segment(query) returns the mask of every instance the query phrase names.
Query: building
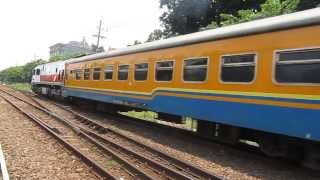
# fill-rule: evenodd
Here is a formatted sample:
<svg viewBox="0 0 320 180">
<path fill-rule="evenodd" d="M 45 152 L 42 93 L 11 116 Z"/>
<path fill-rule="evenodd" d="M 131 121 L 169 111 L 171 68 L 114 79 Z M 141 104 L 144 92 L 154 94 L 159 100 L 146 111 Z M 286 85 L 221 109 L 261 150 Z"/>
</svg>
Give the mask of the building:
<svg viewBox="0 0 320 180">
<path fill-rule="evenodd" d="M 65 44 L 61 43 L 58 43 L 53 45 L 49 47 L 50 49 L 50 56 L 63 55 L 69 55 L 88 54 L 92 54 L 93 52 L 92 48 L 89 45 L 84 38 L 83 41 L 70 41 L 70 42 Z"/>
</svg>

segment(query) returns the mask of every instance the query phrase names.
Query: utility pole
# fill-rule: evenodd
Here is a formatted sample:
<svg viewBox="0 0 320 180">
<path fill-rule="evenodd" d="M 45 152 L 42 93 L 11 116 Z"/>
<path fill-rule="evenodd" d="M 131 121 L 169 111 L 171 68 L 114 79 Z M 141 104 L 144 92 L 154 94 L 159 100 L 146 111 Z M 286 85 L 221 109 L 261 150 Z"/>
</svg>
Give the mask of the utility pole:
<svg viewBox="0 0 320 180">
<path fill-rule="evenodd" d="M 102 35 L 102 30 L 103 32 L 102 25 L 102 20 L 100 20 L 98 28 L 98 33 L 93 35 L 94 37 L 98 37 L 97 38 L 96 50 L 95 51 L 97 52 L 99 48 L 100 42 L 100 40 L 106 38 L 106 37 Z"/>
</svg>

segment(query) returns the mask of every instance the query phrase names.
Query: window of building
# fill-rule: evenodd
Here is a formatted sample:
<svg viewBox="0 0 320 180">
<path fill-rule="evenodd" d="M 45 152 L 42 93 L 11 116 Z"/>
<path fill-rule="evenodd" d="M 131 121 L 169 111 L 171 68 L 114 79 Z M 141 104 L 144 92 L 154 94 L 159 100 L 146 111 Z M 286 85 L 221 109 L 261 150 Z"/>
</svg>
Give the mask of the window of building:
<svg viewBox="0 0 320 180">
<path fill-rule="evenodd" d="M 255 76 L 256 58 L 256 54 L 244 54 L 240 55 L 237 55 L 223 56 L 221 60 L 222 60 L 221 75 L 221 80 L 224 82 L 247 83 L 251 82 L 254 80 Z"/>
<path fill-rule="evenodd" d="M 104 79 L 107 80 L 112 80 L 113 78 L 113 65 L 110 65 L 106 66 L 105 70 L 104 74 L 105 73 Z"/>
<path fill-rule="evenodd" d="M 119 65 L 118 74 L 118 80 L 128 80 L 129 69 L 129 65 Z"/>
<path fill-rule="evenodd" d="M 90 80 L 90 69 L 84 69 L 84 80 Z"/>
<path fill-rule="evenodd" d="M 320 49 L 307 49 L 303 50 L 299 50 L 287 51 L 278 52 L 276 55 L 277 58 L 275 66 L 275 78 L 277 82 L 282 83 L 320 83 Z"/>
<path fill-rule="evenodd" d="M 205 81 L 207 78 L 208 59 L 209 58 L 193 58 L 184 61 L 184 68 L 183 77 L 184 81 L 197 82 Z"/>
<path fill-rule="evenodd" d="M 94 68 L 93 71 L 93 80 L 100 80 L 101 68 Z"/>
<path fill-rule="evenodd" d="M 135 72 L 134 77 L 136 81 L 143 81 L 147 80 L 148 76 L 148 63 L 142 63 L 140 64 L 136 64 L 135 67 Z"/>
<path fill-rule="evenodd" d="M 156 65 L 156 73 L 155 77 L 156 81 L 172 81 L 173 77 L 173 69 L 174 61 L 164 61 L 160 62 L 157 62 Z"/>
<path fill-rule="evenodd" d="M 75 69 L 75 74 L 76 80 L 81 80 L 81 73 L 82 73 L 80 69 L 76 70 Z"/>
</svg>

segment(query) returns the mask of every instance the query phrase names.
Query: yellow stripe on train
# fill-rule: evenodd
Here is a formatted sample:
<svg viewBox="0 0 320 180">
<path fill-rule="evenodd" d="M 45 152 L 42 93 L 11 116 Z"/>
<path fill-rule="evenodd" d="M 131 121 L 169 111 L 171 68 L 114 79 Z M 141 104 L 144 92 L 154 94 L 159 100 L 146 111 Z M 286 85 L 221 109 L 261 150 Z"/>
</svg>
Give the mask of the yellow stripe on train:
<svg viewBox="0 0 320 180">
<path fill-rule="evenodd" d="M 198 92 L 210 94 L 229 95 L 255 96 L 259 97 L 272 97 L 294 99 L 309 100 L 305 98 L 311 98 L 315 101 L 314 96 L 306 95 L 301 95 L 293 97 L 289 94 L 272 94 L 272 96 L 268 93 L 259 93 L 237 92 L 215 91 L 191 90 L 171 88 L 159 88 L 155 89 L 152 93 L 141 93 L 141 92 L 110 90 L 104 90 L 92 88 L 84 88 L 72 86 L 68 88 L 73 88 L 86 91 L 89 90 L 99 93 L 105 94 L 113 96 L 121 96 L 140 99 L 149 100 L 153 99 L 153 97 L 158 96 L 162 96 L 181 97 L 186 98 L 208 100 L 219 101 L 240 103 L 275 106 L 296 108 L 311 109 L 320 110 L 320 104 L 314 104 L 298 102 L 289 102 L 273 100 L 258 99 L 247 97 L 239 98 L 235 97 L 212 96 L 197 94 L 187 94 L 175 93 L 171 91 L 184 92 Z M 169 91 L 167 92 L 160 92 L 162 91 Z M 261 96 L 263 95 L 269 95 L 269 96 Z M 304 97 L 304 99 L 301 98 Z"/>
</svg>

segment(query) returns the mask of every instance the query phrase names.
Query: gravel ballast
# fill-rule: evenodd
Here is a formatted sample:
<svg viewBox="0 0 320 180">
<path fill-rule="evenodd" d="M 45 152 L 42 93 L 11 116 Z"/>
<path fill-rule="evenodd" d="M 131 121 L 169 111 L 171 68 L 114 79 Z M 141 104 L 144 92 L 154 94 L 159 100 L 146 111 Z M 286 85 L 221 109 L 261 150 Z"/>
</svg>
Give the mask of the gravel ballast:
<svg viewBox="0 0 320 180">
<path fill-rule="evenodd" d="M 1 98 L 0 99 L 0 143 L 2 144 L 5 155 L 9 173 L 11 179 L 69 179 L 99 179 L 95 174 L 76 157 L 39 127 L 17 111 L 10 105 Z"/>
<path fill-rule="evenodd" d="M 224 177 L 227 179 L 304 179 L 320 179 L 320 172 L 313 171 L 279 160 L 269 158 L 248 152 L 235 149 L 227 146 L 190 137 L 185 137 L 173 133 L 169 133 L 156 128 L 152 128 L 140 125 L 120 121 L 116 121 L 112 118 L 106 118 L 105 114 L 94 112 L 89 112 L 83 109 L 78 109 L 80 113 L 88 112 L 85 115 L 89 117 L 103 122 L 105 125 L 118 130 L 134 139 L 172 155 L 182 160 L 196 165 L 202 168 Z M 40 100 L 41 103 L 45 105 L 50 109 L 61 115 L 68 117 L 71 114 L 46 101 Z"/>
</svg>

